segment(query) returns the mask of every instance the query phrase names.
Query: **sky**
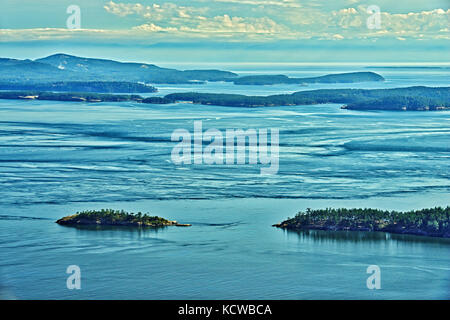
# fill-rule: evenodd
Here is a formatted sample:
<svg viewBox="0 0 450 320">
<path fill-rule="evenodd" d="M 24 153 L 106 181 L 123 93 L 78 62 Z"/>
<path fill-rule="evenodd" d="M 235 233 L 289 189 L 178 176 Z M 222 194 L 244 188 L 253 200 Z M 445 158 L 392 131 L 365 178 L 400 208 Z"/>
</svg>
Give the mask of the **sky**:
<svg viewBox="0 0 450 320">
<path fill-rule="evenodd" d="M 0 57 L 35 58 L 58 52 L 88 56 L 152 62 L 296 62 L 374 62 L 429 63 L 450 62 L 450 26 L 450 0 L 368 0 L 339 0 L 335 1 L 317 0 L 159 0 L 153 1 L 47 0 L 0 0 Z M 80 12 L 68 10 L 74 6 L 78 7 Z"/>
</svg>

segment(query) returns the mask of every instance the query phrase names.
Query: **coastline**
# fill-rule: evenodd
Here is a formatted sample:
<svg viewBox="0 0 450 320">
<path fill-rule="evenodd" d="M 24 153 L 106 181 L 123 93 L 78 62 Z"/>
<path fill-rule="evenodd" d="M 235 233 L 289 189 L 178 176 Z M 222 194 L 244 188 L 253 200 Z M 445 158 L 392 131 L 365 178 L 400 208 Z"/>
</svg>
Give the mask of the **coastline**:
<svg viewBox="0 0 450 320">
<path fill-rule="evenodd" d="M 67 226 L 112 226 L 143 227 L 150 227 L 154 228 L 170 226 L 185 227 L 192 226 L 189 224 L 182 224 L 172 220 L 168 220 L 157 216 L 149 216 L 140 212 L 137 214 L 131 213 L 121 210 L 101 209 L 103 210 L 93 210 L 78 212 L 74 215 L 66 216 L 56 221 L 57 224 Z"/>
<path fill-rule="evenodd" d="M 447 99 L 450 93 L 450 87 L 436 87 L 414 86 L 413 87 L 382 89 L 322 89 L 306 91 L 300 91 L 288 94 L 261 96 L 251 96 L 236 94 L 186 92 L 168 94 L 163 97 L 144 97 L 133 94 L 115 94 L 72 92 L 22 91 L 0 91 L 0 99 L 19 100 L 38 100 L 84 102 L 125 102 L 130 101 L 139 103 L 160 105 L 164 104 L 187 103 L 202 105 L 211 105 L 233 107 L 243 107 L 248 108 L 282 106 L 313 105 L 328 103 L 342 104 L 341 109 L 371 111 L 369 110 L 388 111 L 436 111 L 449 110 L 450 106 Z"/>
<path fill-rule="evenodd" d="M 312 210 L 308 208 L 305 212 L 299 212 L 294 218 L 290 218 L 280 223 L 272 225 L 274 227 L 292 230 L 312 230 L 335 231 L 354 231 L 377 232 L 384 232 L 396 234 L 405 234 L 431 237 L 450 238 L 450 231 L 449 218 L 450 206 L 445 207 L 438 207 L 427 209 L 417 210 L 413 210 L 405 212 L 389 211 L 384 211 L 376 209 L 360 209 L 355 208 L 349 209 L 342 208 L 338 209 L 330 209 L 332 208 Z"/>
</svg>

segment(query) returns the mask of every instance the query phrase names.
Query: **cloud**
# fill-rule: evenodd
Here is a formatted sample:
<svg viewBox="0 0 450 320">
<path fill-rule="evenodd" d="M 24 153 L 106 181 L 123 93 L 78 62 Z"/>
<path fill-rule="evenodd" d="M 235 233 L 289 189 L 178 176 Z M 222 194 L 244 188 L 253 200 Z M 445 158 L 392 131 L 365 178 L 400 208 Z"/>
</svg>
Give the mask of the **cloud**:
<svg viewBox="0 0 450 320">
<path fill-rule="evenodd" d="M 211 19 L 201 20 L 195 29 L 186 28 L 186 29 L 181 28 L 181 30 L 188 31 L 215 33 L 239 33 L 262 34 L 276 34 L 289 31 L 269 18 L 253 18 L 231 17 L 226 14 L 222 16 L 217 16 Z"/>
<path fill-rule="evenodd" d="M 380 35 L 396 37 L 398 36 L 405 37 L 410 37 L 414 38 L 426 36 L 432 38 L 450 36 L 444 32 L 447 27 L 450 19 L 450 9 L 446 11 L 442 9 L 437 9 L 428 11 L 414 12 L 403 14 L 393 14 L 381 11 L 380 14 L 380 29 L 368 30 L 366 21 L 371 14 L 367 12 L 367 8 L 360 6 L 357 8 L 350 8 L 333 11 L 327 22 L 330 29 L 344 29 L 347 36 L 355 37 L 367 35 Z"/>
<path fill-rule="evenodd" d="M 216 2 L 230 3 L 234 3 L 242 5 L 247 5 L 266 6 L 278 6 L 292 8 L 299 8 L 303 6 L 296 0 L 213 0 Z"/>
<path fill-rule="evenodd" d="M 136 15 L 146 19 L 150 19 L 153 21 L 161 21 L 169 19 L 182 18 L 188 19 L 200 15 L 206 11 L 206 8 L 197 8 L 177 5 L 172 3 L 165 3 L 161 5 L 157 4 L 145 5 L 138 3 L 115 3 L 113 0 L 104 5 L 104 9 L 108 12 L 121 17 L 125 17 L 131 15 Z"/>
<path fill-rule="evenodd" d="M 299 0 L 215 0 L 216 5 L 210 2 L 202 2 L 203 6 L 185 6 L 172 3 L 157 4 L 127 3 L 110 1 L 103 5 L 103 10 L 110 13 L 109 17 L 124 27 L 116 29 L 92 29 L 70 30 L 59 28 L 13 29 L 0 29 L 0 41 L 8 41 L 80 38 L 106 39 L 113 38 L 127 40 L 131 38 L 141 38 L 150 41 L 161 38 L 168 39 L 183 40 L 199 38 L 209 39 L 224 38 L 240 41 L 254 40 L 315 39 L 341 40 L 345 39 L 390 38 L 402 41 L 409 39 L 450 39 L 448 23 L 450 18 L 450 10 L 438 9 L 414 12 L 398 13 L 380 12 L 381 22 L 380 29 L 368 29 L 367 20 L 370 15 L 365 6 L 347 7 L 330 10 L 330 6 L 326 7 L 324 0 L 318 0 L 306 3 Z M 233 6 L 217 5 L 219 3 L 233 3 Z M 354 3 L 359 1 L 348 0 L 344 3 Z M 250 10 L 249 5 L 253 6 Z"/>
<path fill-rule="evenodd" d="M 179 6 L 172 3 L 166 3 L 162 5 L 155 4 L 146 6 L 139 4 L 125 4 L 111 1 L 105 5 L 105 10 L 120 17 L 125 17 L 131 15 L 137 15 L 146 22 L 133 28 L 133 30 L 151 32 L 163 32 L 186 33 L 188 37 L 190 33 L 195 34 L 235 34 L 273 34 L 290 32 L 289 30 L 267 17 L 241 17 L 225 14 L 217 16 L 206 16 L 207 9 L 182 6 Z"/>
<path fill-rule="evenodd" d="M 314 6 L 302 7 L 298 0 L 215 0 L 215 2 L 232 3 L 239 5 L 255 5 L 255 9 L 242 11 L 253 16 L 234 16 L 228 13 L 220 15 L 212 15 L 209 11 L 209 7 L 197 7 L 181 6 L 171 3 L 144 5 L 137 3 L 118 3 L 111 1 L 105 5 L 105 10 L 120 17 L 135 15 L 143 19 L 142 24 L 134 28 L 134 30 L 153 32 L 185 32 L 197 36 L 202 33 L 207 34 L 215 33 L 259 35 L 277 35 L 281 38 L 315 38 L 328 39 L 380 37 L 411 37 L 416 38 L 421 37 L 440 38 L 448 36 L 449 10 L 437 9 L 429 11 L 413 12 L 402 14 L 393 14 L 386 12 L 381 12 L 381 29 L 368 29 L 367 20 L 371 14 L 365 6 L 351 7 L 328 11 Z M 350 0 L 346 3 L 355 3 L 360 1 Z M 322 4 L 322 1 L 315 1 L 316 5 Z"/>
<path fill-rule="evenodd" d="M 152 23 L 148 24 L 143 24 L 132 28 L 132 29 L 137 31 L 152 32 L 176 32 L 179 30 L 176 28 L 169 28 L 171 27 L 165 28 Z"/>
</svg>

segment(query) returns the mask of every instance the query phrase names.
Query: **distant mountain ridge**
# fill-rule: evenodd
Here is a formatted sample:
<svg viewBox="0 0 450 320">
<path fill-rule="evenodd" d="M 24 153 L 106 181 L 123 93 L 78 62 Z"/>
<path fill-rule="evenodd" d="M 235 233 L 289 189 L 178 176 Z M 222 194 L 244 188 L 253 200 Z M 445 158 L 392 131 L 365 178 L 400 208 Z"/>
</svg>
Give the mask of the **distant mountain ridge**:
<svg viewBox="0 0 450 320">
<path fill-rule="evenodd" d="M 228 81 L 239 76 L 232 72 L 217 70 L 187 70 L 183 71 L 175 69 L 162 68 L 152 64 L 128 62 L 120 62 L 112 60 L 80 57 L 59 53 L 47 57 L 34 60 L 20 60 L 16 59 L 0 58 L 0 80 L 14 82 L 39 82 L 72 81 L 120 81 L 154 83 L 187 83 L 203 81 Z"/>
<path fill-rule="evenodd" d="M 34 60 L 25 60 L 0 58 L 0 81 L 15 83 L 37 83 L 41 85 L 45 83 L 82 81 L 91 81 L 122 82 L 154 84 L 176 84 L 199 83 L 206 81 L 223 81 L 232 82 L 237 85 L 257 85 L 319 83 L 351 83 L 367 81 L 384 81 L 383 77 L 373 72 L 356 72 L 336 74 L 330 74 L 317 77 L 305 78 L 291 78 L 284 75 L 260 75 L 239 77 L 236 73 L 214 69 L 208 70 L 180 70 L 160 67 L 153 64 L 130 62 L 122 62 L 104 59 L 80 57 L 62 53 L 60 53 Z"/>
</svg>

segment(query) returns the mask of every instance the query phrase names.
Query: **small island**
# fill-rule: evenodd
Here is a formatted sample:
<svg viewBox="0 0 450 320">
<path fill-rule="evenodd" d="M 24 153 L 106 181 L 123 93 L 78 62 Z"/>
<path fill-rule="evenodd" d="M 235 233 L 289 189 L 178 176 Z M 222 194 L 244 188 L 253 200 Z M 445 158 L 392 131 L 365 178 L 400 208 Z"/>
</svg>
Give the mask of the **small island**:
<svg viewBox="0 0 450 320">
<path fill-rule="evenodd" d="M 176 221 L 172 221 L 156 216 L 152 216 L 139 212 L 136 214 L 127 212 L 123 210 L 103 209 L 99 210 L 92 210 L 77 212 L 76 214 L 64 217 L 55 222 L 61 225 L 72 226 L 86 226 L 90 225 L 119 226 L 142 227 L 154 227 L 177 226 L 186 227 L 192 225 L 188 224 L 181 224 Z"/>
<path fill-rule="evenodd" d="M 333 209 L 329 208 L 316 210 L 308 209 L 304 212 L 300 212 L 294 217 L 273 226 L 284 229 L 295 230 L 317 230 L 340 231 L 377 231 L 401 234 L 406 234 L 435 237 L 450 238 L 450 205 L 445 208 L 438 207 L 413 211 L 402 212 L 396 211 L 386 211 L 368 208 L 362 209 L 347 209 L 343 208 L 337 209 Z"/>
</svg>

